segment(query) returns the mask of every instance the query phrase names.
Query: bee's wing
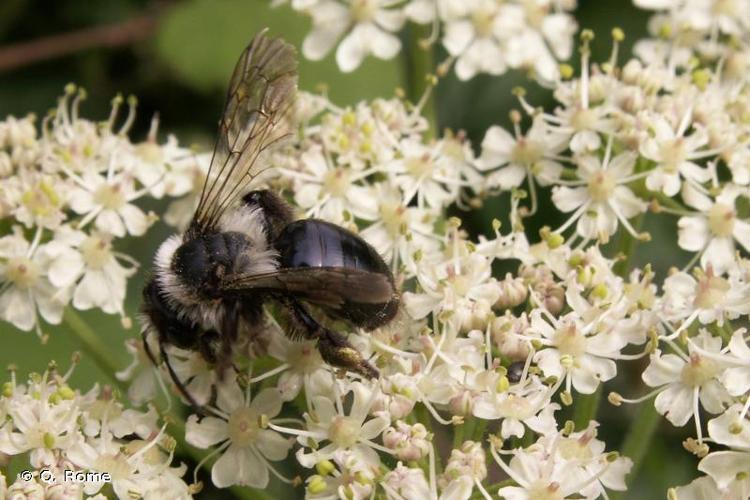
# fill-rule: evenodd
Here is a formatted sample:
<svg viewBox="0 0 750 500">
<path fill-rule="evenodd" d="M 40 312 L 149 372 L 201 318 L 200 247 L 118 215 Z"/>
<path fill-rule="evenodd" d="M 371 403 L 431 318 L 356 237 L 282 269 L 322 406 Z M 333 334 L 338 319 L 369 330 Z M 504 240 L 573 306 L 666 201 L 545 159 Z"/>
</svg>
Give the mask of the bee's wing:
<svg viewBox="0 0 750 500">
<path fill-rule="evenodd" d="M 386 275 L 355 269 L 332 267 L 305 267 L 303 268 L 283 268 L 274 272 L 255 275 L 244 275 L 233 278 L 223 287 L 228 291 L 241 291 L 260 290 L 285 292 L 317 305 L 336 309 L 343 305 L 345 301 L 366 304 L 382 304 L 392 300 L 395 292 L 393 284 Z"/>
<path fill-rule="evenodd" d="M 218 136 L 208 174 L 200 196 L 200 200 L 188 232 L 203 232 L 215 228 L 224 211 L 245 193 L 251 180 L 258 175 L 261 168 L 258 164 L 259 156 L 272 145 L 289 135 L 292 129 L 291 113 L 296 94 L 297 80 L 297 62 L 295 48 L 278 38 L 270 39 L 262 32 L 256 35 L 240 57 L 231 78 L 224 111 L 219 125 Z"/>
</svg>

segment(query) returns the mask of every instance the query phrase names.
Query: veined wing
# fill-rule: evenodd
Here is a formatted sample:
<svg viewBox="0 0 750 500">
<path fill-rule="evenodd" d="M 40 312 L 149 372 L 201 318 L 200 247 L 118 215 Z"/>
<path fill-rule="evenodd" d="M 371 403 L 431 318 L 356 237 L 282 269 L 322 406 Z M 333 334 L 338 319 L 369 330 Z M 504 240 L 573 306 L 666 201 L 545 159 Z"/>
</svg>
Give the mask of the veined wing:
<svg viewBox="0 0 750 500">
<path fill-rule="evenodd" d="M 231 78 L 224 111 L 219 126 L 218 135 L 207 178 L 203 187 L 197 209 L 186 235 L 188 238 L 215 228 L 223 213 L 237 201 L 248 189 L 249 183 L 263 170 L 258 161 L 264 151 L 290 134 L 292 130 L 291 116 L 297 88 L 297 62 L 295 48 L 278 38 L 267 38 L 265 31 L 256 35 L 240 57 Z"/>
<path fill-rule="evenodd" d="M 395 288 L 386 275 L 356 269 L 332 267 L 303 267 L 301 268 L 283 268 L 274 272 L 255 275 L 241 275 L 232 279 L 224 286 L 224 290 L 237 292 L 254 290 L 277 291 L 288 293 L 317 305 L 338 309 L 345 301 L 367 304 L 382 304 L 392 300 Z"/>
</svg>

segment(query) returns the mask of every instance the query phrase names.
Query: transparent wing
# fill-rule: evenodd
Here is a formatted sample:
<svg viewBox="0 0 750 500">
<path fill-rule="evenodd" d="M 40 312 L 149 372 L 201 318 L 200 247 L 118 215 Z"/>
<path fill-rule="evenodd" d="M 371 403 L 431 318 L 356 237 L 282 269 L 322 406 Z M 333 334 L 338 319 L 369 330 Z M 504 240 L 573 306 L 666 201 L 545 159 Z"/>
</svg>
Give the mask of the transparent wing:
<svg viewBox="0 0 750 500">
<path fill-rule="evenodd" d="M 291 115 L 297 87 L 297 62 L 295 48 L 278 38 L 272 39 L 267 37 L 265 31 L 256 35 L 240 57 L 230 81 L 225 108 L 219 126 L 218 135 L 207 178 L 188 233 L 205 232 L 215 228 L 223 213 L 247 191 L 249 183 L 263 170 L 258 161 L 264 151 L 290 134 L 292 130 Z"/>
<path fill-rule="evenodd" d="M 395 292 L 393 284 L 386 275 L 356 269 L 332 267 L 306 267 L 302 268 L 283 268 L 271 273 L 237 276 L 226 283 L 223 289 L 237 292 L 255 290 L 278 291 L 288 293 L 317 305 L 335 308 L 341 307 L 345 301 L 367 304 L 382 304 L 392 300 Z"/>
</svg>

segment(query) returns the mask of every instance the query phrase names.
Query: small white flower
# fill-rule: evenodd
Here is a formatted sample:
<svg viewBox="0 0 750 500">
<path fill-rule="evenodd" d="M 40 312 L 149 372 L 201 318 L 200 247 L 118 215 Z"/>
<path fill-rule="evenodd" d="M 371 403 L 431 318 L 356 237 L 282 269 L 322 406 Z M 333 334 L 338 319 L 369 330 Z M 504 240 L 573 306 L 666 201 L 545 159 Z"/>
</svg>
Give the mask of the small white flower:
<svg viewBox="0 0 750 500">
<path fill-rule="evenodd" d="M 115 164 L 118 158 L 114 155 L 110 160 L 110 168 L 105 176 L 88 171 L 79 176 L 70 171 L 69 175 L 76 181 L 77 187 L 72 190 L 69 202 L 71 207 L 75 212 L 84 216 L 78 227 L 82 227 L 93 220 L 98 230 L 120 237 L 124 237 L 126 233 L 135 236 L 143 235 L 151 223 L 146 214 L 132 202 L 147 192 L 147 188 L 136 190 L 134 179 L 126 169 L 116 173 Z"/>
<path fill-rule="evenodd" d="M 692 116 L 689 110 L 677 126 L 670 124 L 665 117 L 658 115 L 650 117 L 650 125 L 654 135 L 646 139 L 640 146 L 640 152 L 644 157 L 656 162 L 656 167 L 646 179 L 646 186 L 652 191 L 661 191 L 668 196 L 673 196 L 677 194 L 682 186 L 681 177 L 693 185 L 705 182 L 710 179 L 710 173 L 691 160 L 706 156 L 705 151 L 699 151 L 707 144 L 708 139 L 704 131 L 699 128 L 690 135 L 686 135 Z"/>
<path fill-rule="evenodd" d="M 0 317 L 22 330 L 28 331 L 36 327 L 37 333 L 41 336 L 37 312 L 50 324 L 59 324 L 62 318 L 63 309 L 68 302 L 70 293 L 69 288 L 57 288 L 51 283 L 47 274 L 48 270 L 46 261 L 42 258 L 43 250 L 38 245 L 38 239 L 30 244 L 20 233 L 20 232 L 0 238 Z M 36 234 L 41 235 L 41 227 Z"/>
<path fill-rule="evenodd" d="M 396 457 L 407 462 L 416 461 L 426 456 L 429 452 L 431 448 L 431 436 L 427 431 L 423 424 L 419 423 L 413 425 L 409 425 L 400 420 L 395 423 L 395 426 L 387 428 L 383 434 L 383 442 L 385 446 L 393 450 Z"/>
<path fill-rule="evenodd" d="M 719 380 L 727 365 L 717 360 L 722 344 L 721 338 L 712 336 L 704 330 L 696 337 L 691 339 L 687 356 L 683 353 L 673 354 L 662 354 L 659 349 L 651 357 L 651 362 L 642 375 L 644 382 L 651 387 L 658 387 L 660 391 L 654 403 L 658 412 L 663 415 L 674 425 L 680 427 L 685 425 L 692 416 L 695 420 L 697 433 L 700 439 L 701 434 L 698 401 L 707 412 L 715 414 L 723 410 L 725 405 L 731 398 Z"/>
<path fill-rule="evenodd" d="M 402 462 L 398 462 L 397 467 L 385 474 L 381 486 L 386 492 L 389 499 L 403 498 L 405 500 L 419 500 L 431 497 L 428 483 L 423 470 L 419 468 L 413 468 L 404 466 Z"/>
<path fill-rule="evenodd" d="M 729 446 L 729 450 L 712 452 L 701 460 L 697 468 L 712 478 L 718 489 L 724 492 L 739 491 L 746 491 L 750 484 L 750 479 L 741 473 L 747 470 L 750 465 L 750 424 L 745 415 L 747 411 L 737 404 L 729 408 L 720 416 L 709 421 L 708 430 L 711 437 L 718 444 Z"/>
<path fill-rule="evenodd" d="M 460 447 L 452 450 L 450 457 L 443 473 L 439 479 L 439 483 L 443 491 L 441 498 L 445 500 L 469 497 L 475 484 L 486 496 L 486 492 L 480 483 L 487 477 L 486 453 L 479 442 L 465 441 Z"/>
<path fill-rule="evenodd" d="M 517 123 L 514 137 L 500 126 L 493 126 L 488 129 L 482 143 L 482 153 L 476 163 L 481 170 L 500 168 L 489 175 L 485 181 L 491 186 L 496 186 L 504 190 L 519 187 L 527 176 L 536 179 L 543 187 L 558 180 L 563 167 L 556 156 L 568 146 L 565 136 L 552 133 L 542 118 L 535 118 L 530 129 L 522 135 Z"/>
<path fill-rule="evenodd" d="M 574 212 L 570 217 L 557 231 L 561 233 L 577 220 L 577 233 L 585 239 L 596 239 L 605 244 L 617 230 L 619 221 L 635 238 L 641 238 L 627 220 L 647 210 L 647 204 L 633 194 L 626 184 L 632 180 L 631 176 L 636 158 L 632 153 L 622 153 L 609 160 L 610 145 L 603 161 L 593 156 L 580 157 L 577 161 L 578 175 L 582 180 L 569 184 L 577 187 L 557 186 L 553 188 L 552 200 L 562 212 Z"/>
<path fill-rule="evenodd" d="M 708 267 L 705 271 L 695 267 L 692 276 L 684 272 L 677 272 L 668 277 L 664 282 L 664 292 L 660 302 L 660 310 L 663 320 L 682 323 L 670 336 L 674 337 L 689 326 L 696 318 L 704 325 L 716 322 L 720 326 L 724 324 L 725 320 L 733 320 L 741 315 L 750 313 L 750 284 L 738 280 L 736 276 L 731 275 L 727 278 L 716 276 L 712 268 Z"/>
<path fill-rule="evenodd" d="M 272 467 L 269 461 L 284 460 L 292 444 L 276 432 L 268 428 L 271 420 L 281 412 L 282 402 L 281 395 L 277 389 L 263 389 L 251 400 L 248 387 L 244 394 L 233 377 L 227 377 L 224 383 L 217 385 L 216 408 L 210 409 L 215 416 L 207 416 L 200 419 L 193 414 L 187 419 L 185 440 L 198 448 L 208 448 L 216 446 L 223 452 L 212 468 L 211 477 L 214 485 L 223 488 L 233 485 L 242 485 L 265 489 L 269 480 L 269 471 Z"/>
<path fill-rule="evenodd" d="M 360 172 L 343 165 L 335 165 L 324 155 L 321 149 L 314 147 L 301 155 L 302 171 L 287 174 L 294 178 L 298 186 L 295 190 L 295 200 L 300 207 L 304 209 L 309 217 L 321 218 L 332 222 L 341 224 L 353 215 L 366 220 L 377 220 L 377 200 L 372 194 L 372 189 L 357 183 L 371 173 L 367 171 Z"/>
<path fill-rule="evenodd" d="M 604 443 L 596 438 L 596 429 L 597 423 L 592 421 L 587 429 L 565 436 L 560 432 L 540 437 L 536 443 L 525 449 L 518 448 L 509 452 L 513 456 L 509 464 L 505 463 L 498 454 L 499 443 L 493 443 L 490 450 L 494 459 L 518 486 L 506 486 L 499 489 L 498 494 L 509 500 L 548 500 L 580 497 L 594 499 L 605 495 L 604 488 L 622 491 L 626 490 L 624 478 L 632 466 L 632 461 L 625 457 L 619 457 L 612 462 L 604 451 Z"/>
<path fill-rule="evenodd" d="M 123 254 L 113 251 L 112 244 L 113 237 L 108 233 L 93 232 L 90 234 L 64 227 L 56 233 L 54 240 L 44 246 L 43 251 L 50 261 L 49 278 L 52 284 L 59 287 L 73 287 L 73 306 L 81 311 L 97 307 L 110 314 L 119 314 L 124 317 L 124 303 L 128 278 L 136 272 L 137 264 L 133 259 Z M 117 259 L 125 260 L 132 267 L 126 267 Z"/>
<path fill-rule="evenodd" d="M 339 67 L 343 72 L 351 72 L 359 66 L 365 57 L 371 54 L 381 59 L 391 59 L 399 52 L 401 45 L 399 40 L 392 32 L 398 31 L 406 20 L 401 9 L 391 7 L 388 0 L 347 0 L 343 4 L 336 0 L 327 0 L 319 3 L 308 10 L 312 18 L 313 28 L 303 42 L 302 51 L 305 57 L 314 60 L 322 59 L 338 41 L 341 36 L 345 34 L 336 52 L 336 60 Z"/>
<path fill-rule="evenodd" d="M 679 219 L 678 224 L 679 246 L 687 250 L 701 253 L 701 266 L 705 268 L 712 267 L 717 274 L 722 274 L 734 266 L 736 250 L 735 241 L 750 251 L 750 223 L 737 217 L 737 207 L 738 197 L 744 193 L 739 187 L 730 184 L 725 186 L 713 201 L 708 197 L 696 191 L 690 199 L 690 204 L 701 212 L 693 216 L 684 216 Z"/>
<path fill-rule="evenodd" d="M 308 453 L 302 448 L 297 451 L 297 459 L 304 467 L 311 467 L 322 460 L 330 459 L 338 450 L 350 450 L 365 461 L 378 460 L 374 449 L 386 450 L 373 441 L 390 425 L 390 420 L 381 414 L 372 419 L 366 420 L 373 402 L 375 394 L 373 390 L 358 382 L 352 384 L 353 402 L 347 415 L 336 407 L 329 397 L 321 396 L 312 397 L 312 411 L 304 415 L 307 425 L 307 430 L 298 432 L 298 441 L 304 446 L 309 444 L 308 438 L 317 442 L 330 441 L 326 445 Z"/>
</svg>

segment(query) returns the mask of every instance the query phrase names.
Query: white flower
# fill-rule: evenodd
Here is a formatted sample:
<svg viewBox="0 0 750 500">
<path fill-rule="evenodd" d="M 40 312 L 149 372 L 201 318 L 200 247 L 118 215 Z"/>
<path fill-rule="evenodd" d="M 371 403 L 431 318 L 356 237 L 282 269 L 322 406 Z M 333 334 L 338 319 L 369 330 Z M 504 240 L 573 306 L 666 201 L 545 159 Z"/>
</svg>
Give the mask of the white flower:
<svg viewBox="0 0 750 500">
<path fill-rule="evenodd" d="M 321 218 L 332 222 L 341 224 L 353 215 L 366 220 L 377 220 L 377 201 L 372 192 L 372 188 L 360 185 L 356 183 L 371 173 L 367 171 L 356 171 L 344 165 L 335 165 L 325 156 L 320 148 L 313 147 L 301 155 L 301 162 L 303 169 L 299 172 L 288 172 L 298 185 L 295 191 L 295 200 L 300 207 L 304 209 L 309 217 Z"/>
<path fill-rule="evenodd" d="M 728 346 L 729 352 L 724 358 L 732 367 L 726 369 L 721 376 L 720 380 L 722 384 L 733 397 L 741 396 L 750 390 L 750 348 L 745 339 L 746 330 L 742 328 L 734 332 Z"/>
<path fill-rule="evenodd" d="M 684 272 L 677 272 L 668 277 L 663 284 L 664 292 L 659 309 L 663 320 L 675 322 L 680 320 L 681 324 L 670 336 L 675 338 L 680 332 L 688 327 L 696 318 L 704 325 L 716 322 L 720 327 L 727 320 L 733 320 L 741 315 L 750 313 L 750 284 L 740 281 L 736 276 L 731 275 L 727 278 L 715 275 L 711 266 L 704 271 L 698 268 L 693 269 L 694 277 Z"/>
<path fill-rule="evenodd" d="M 463 80 L 469 80 L 478 73 L 487 73 L 497 75 L 504 73 L 507 69 L 505 54 L 495 33 L 501 31 L 505 26 L 495 27 L 502 22 L 500 6 L 492 0 L 472 0 L 466 8 L 467 18 L 460 18 L 446 21 L 443 43 L 447 51 L 452 55 L 458 57 L 456 64 L 456 75 Z"/>
<path fill-rule="evenodd" d="M 236 484 L 265 489 L 269 480 L 269 470 L 273 468 L 269 461 L 284 460 L 292 444 L 276 432 L 268 428 L 270 421 L 281 412 L 282 401 L 280 392 L 276 389 L 263 389 L 251 401 L 248 388 L 244 395 L 234 378 L 227 377 L 224 383 L 217 385 L 216 408 L 210 409 L 215 416 L 207 416 L 200 419 L 193 414 L 187 419 L 185 441 L 199 448 L 209 448 L 217 445 L 222 454 L 212 467 L 211 476 L 214 485 L 223 488 Z"/>
<path fill-rule="evenodd" d="M 658 412 L 663 415 L 674 425 L 680 427 L 685 425 L 692 415 L 694 417 L 698 436 L 701 436 L 698 400 L 707 412 L 715 414 L 721 412 L 725 405 L 731 398 L 719 380 L 723 371 L 727 366 L 716 358 L 722 347 L 721 337 L 712 337 L 705 329 L 699 335 L 690 340 L 688 354 L 663 354 L 658 349 L 651 357 L 651 362 L 642 375 L 644 382 L 651 387 L 658 387 L 660 391 L 654 403 Z"/>
<path fill-rule="evenodd" d="M 499 443 L 493 442 L 490 449 L 494 459 L 518 486 L 506 486 L 499 489 L 498 494 L 509 500 L 529 500 L 577 498 L 595 499 L 605 495 L 604 488 L 622 491 L 626 490 L 624 478 L 632 466 L 632 461 L 624 456 L 612 460 L 604 450 L 604 443 L 596 438 L 596 429 L 597 423 L 592 421 L 587 429 L 567 436 L 560 432 L 540 437 L 538 441 L 526 449 L 518 448 L 510 452 L 513 456 L 509 464 L 505 463 L 498 454 Z"/>
<path fill-rule="evenodd" d="M 10 455 L 16 455 L 31 451 L 30 460 L 32 465 L 38 468 L 56 463 L 57 459 L 54 450 L 65 450 L 76 444 L 80 439 L 77 431 L 77 419 L 80 413 L 75 396 L 65 398 L 51 396 L 57 392 L 58 387 L 43 378 L 39 383 L 34 385 L 28 394 L 17 390 L 6 403 L 7 419 L 11 422 L 0 429 L 0 452 Z"/>
<path fill-rule="evenodd" d="M 517 123 L 514 137 L 500 126 L 493 126 L 488 129 L 482 143 L 482 153 L 477 162 L 479 169 L 486 170 L 500 167 L 487 177 L 486 182 L 491 186 L 497 186 L 505 191 L 521 185 L 528 175 L 531 183 L 535 178 L 543 186 L 554 183 L 559 177 L 563 167 L 556 156 L 568 146 L 565 136 L 553 133 L 542 118 L 535 118 L 531 127 L 525 135 L 521 134 Z"/>
<path fill-rule="evenodd" d="M 93 232 L 89 235 L 68 227 L 64 227 L 56 233 L 54 240 L 44 246 L 43 251 L 50 261 L 49 274 L 50 283 L 58 287 L 73 287 L 73 306 L 81 311 L 97 307 L 110 314 L 119 314 L 124 317 L 124 303 L 128 278 L 137 271 L 137 263 L 131 258 L 112 250 L 112 236 L 108 233 Z M 132 267 L 124 267 L 117 258 L 127 261 Z"/>
<path fill-rule="evenodd" d="M 338 500 L 342 498 L 357 500 L 367 500 L 373 496 L 376 482 L 375 478 L 381 473 L 380 463 L 376 454 L 365 457 L 352 451 L 340 450 L 332 456 L 333 462 L 324 461 L 319 464 L 318 470 L 328 474 L 322 476 L 317 474 L 308 478 L 305 498 L 311 500 Z M 335 469 L 334 463 L 339 466 L 339 470 Z"/>
<path fill-rule="evenodd" d="M 143 497 L 156 500 L 159 496 L 155 492 L 164 489 L 165 482 L 170 485 L 170 495 L 177 499 L 191 498 L 187 486 L 180 478 L 185 472 L 186 466 L 169 467 L 173 454 L 164 452 L 159 448 L 164 433 L 164 429 L 145 440 L 137 439 L 123 443 L 115 438 L 103 424 L 101 436 L 85 441 L 81 440 L 71 447 L 66 454 L 69 460 L 78 468 L 84 470 L 94 470 L 109 473 L 112 479 L 111 485 L 118 497 L 126 497 L 133 492 Z M 89 494 L 97 493 L 104 485 L 104 481 L 85 483 L 85 491 Z"/>
<path fill-rule="evenodd" d="M 408 138 L 399 144 L 400 157 L 385 165 L 384 169 L 388 172 L 392 182 L 403 191 L 403 203 L 407 204 L 416 197 L 417 207 L 443 208 L 456 200 L 460 188 L 465 178 L 470 176 L 470 166 L 460 158 L 455 158 L 445 155 L 440 147 L 434 144 L 427 145 L 414 138 Z"/>
<path fill-rule="evenodd" d="M 565 301 L 572 311 L 555 319 L 548 311 L 537 309 L 530 314 L 531 323 L 529 333 L 542 336 L 538 339 L 545 347 L 537 352 L 533 359 L 547 376 L 565 377 L 566 390 L 570 391 L 571 384 L 580 392 L 586 394 L 592 393 L 601 381 L 609 380 L 616 375 L 616 365 L 613 360 L 620 358 L 620 351 L 629 343 L 638 343 L 642 341 L 639 334 L 632 332 L 624 318 L 626 310 L 621 300 L 617 284 L 610 281 L 606 284 L 612 290 L 605 303 L 592 305 L 589 301 L 593 299 L 594 293 L 586 300 L 578 283 L 569 283 L 565 295 Z M 591 273 L 597 276 L 606 275 L 602 271 Z M 581 274 L 575 277 L 580 280 Z"/>
<path fill-rule="evenodd" d="M 690 204 L 700 211 L 698 215 L 681 217 L 678 222 L 679 246 L 690 251 L 701 252 L 701 266 L 705 268 L 712 267 L 717 274 L 722 274 L 734 266 L 736 250 L 735 241 L 739 242 L 746 250 L 750 250 L 750 224 L 738 218 L 736 205 L 738 197 L 744 193 L 739 187 L 728 184 L 721 191 L 713 202 L 709 197 L 697 192 L 690 198 Z"/>
<path fill-rule="evenodd" d="M 59 324 L 62 318 L 63 309 L 69 300 L 70 291 L 67 287 L 57 288 L 51 283 L 48 274 L 47 264 L 42 257 L 43 253 L 38 244 L 38 238 L 30 244 L 20 233 L 20 232 L 0 238 L 0 311 L 0 317 L 22 330 L 28 331 L 35 327 L 41 337 L 41 331 L 38 321 L 37 310 L 46 321 L 52 324 Z M 41 227 L 36 234 L 41 237 Z"/>
<path fill-rule="evenodd" d="M 322 59 L 338 41 L 340 37 L 346 33 L 336 52 L 336 60 L 340 69 L 345 72 L 353 71 L 358 67 L 366 56 L 371 54 L 381 59 L 391 59 L 400 51 L 401 44 L 398 38 L 391 33 L 400 29 L 405 20 L 403 12 L 397 8 L 391 8 L 388 0 L 347 0 L 345 5 L 336 0 L 327 0 L 317 4 L 308 11 L 312 18 L 313 28 L 303 42 L 302 51 L 305 57 L 314 60 Z"/>
<path fill-rule="evenodd" d="M 257 376 L 256 381 L 283 370 L 276 383 L 276 386 L 284 401 L 293 401 L 302 391 L 306 394 L 328 394 L 331 390 L 331 382 L 330 373 L 327 366 L 323 361 L 314 341 L 301 341 L 297 342 L 290 340 L 279 327 L 271 332 L 268 353 L 283 363 L 280 367 L 268 372 Z"/>
<path fill-rule="evenodd" d="M 557 186 L 553 188 L 552 200 L 558 208 L 564 212 L 574 212 L 570 217 L 556 232 L 561 233 L 577 220 L 577 233 L 585 239 L 596 239 L 605 244 L 617 230 L 619 221 L 635 238 L 641 238 L 627 220 L 644 212 L 647 206 L 645 202 L 634 195 L 630 189 L 623 184 L 630 182 L 636 156 L 628 152 L 622 153 L 609 160 L 610 145 L 603 161 L 594 156 L 584 156 L 577 160 L 578 169 L 577 174 L 583 180 L 570 184 L 577 187 Z"/>
<path fill-rule="evenodd" d="M 213 388 L 217 381 L 217 372 L 215 367 L 210 364 L 205 360 L 200 352 L 194 351 L 188 351 L 174 347 L 171 347 L 168 351 L 169 360 L 177 377 L 183 385 L 186 391 L 194 400 L 199 405 L 204 405 L 208 403 L 212 395 Z"/>
<path fill-rule="evenodd" d="M 401 460 L 408 461 L 415 461 L 426 456 L 431 448 L 431 438 L 423 424 L 419 423 L 413 425 L 409 425 L 400 420 L 395 423 L 395 426 L 387 428 L 383 434 L 383 441 L 384 445 L 393 450 L 396 457 Z"/>
<path fill-rule="evenodd" d="M 710 172 L 691 161 L 706 156 L 705 152 L 699 150 L 708 143 L 708 139 L 704 131 L 699 128 L 690 135 L 686 135 L 692 117 L 690 109 L 677 126 L 670 124 L 664 116 L 656 115 L 651 117 L 649 123 L 654 135 L 644 140 L 640 147 L 640 151 L 643 156 L 657 163 L 656 167 L 646 179 L 646 186 L 652 191 L 661 191 L 668 196 L 673 196 L 677 194 L 682 186 L 680 176 L 693 185 L 705 182 L 710 179 Z"/>
<path fill-rule="evenodd" d="M 381 487 L 385 490 L 388 498 L 394 500 L 400 498 L 407 500 L 422 500 L 430 497 L 430 489 L 422 469 L 418 468 L 412 468 L 404 466 L 402 462 L 398 462 L 397 467 L 385 474 L 381 483 Z"/>
<path fill-rule="evenodd" d="M 495 280 L 491 276 L 491 260 L 476 252 L 465 255 L 458 255 L 446 258 L 439 256 L 423 259 L 418 266 L 417 278 L 423 293 L 404 292 L 404 303 L 406 310 L 413 319 L 420 319 L 431 313 L 450 312 L 454 314 L 457 326 L 467 331 L 472 329 L 474 318 L 481 322 L 499 297 L 499 288 Z"/>
<path fill-rule="evenodd" d="M 312 411 L 304 415 L 308 430 L 298 432 L 298 441 L 304 446 L 309 444 L 308 438 L 318 442 L 326 440 L 328 444 L 308 453 L 302 448 L 297 451 L 297 459 L 304 467 L 311 467 L 322 460 L 330 459 L 338 450 L 350 450 L 364 460 L 378 462 L 374 449 L 386 450 L 372 441 L 380 435 L 390 424 L 390 420 L 382 414 L 366 421 L 370 409 L 375 395 L 374 391 L 360 383 L 352 383 L 353 402 L 350 411 L 346 414 L 336 407 L 329 397 L 321 396 L 312 397 Z"/>
<path fill-rule="evenodd" d="M 739 482 L 733 483 L 738 487 L 733 491 L 720 491 L 713 479 L 707 476 L 703 476 L 696 479 L 687 485 L 675 488 L 674 492 L 679 500 L 703 500 L 708 499 L 727 500 L 731 500 L 742 497 L 742 493 L 740 489 L 743 485 Z"/>
<path fill-rule="evenodd" d="M 439 9 L 445 22 L 444 46 L 451 55 L 457 57 L 455 72 L 461 80 L 468 80 L 478 73 L 503 74 L 508 67 L 532 69 L 539 80 L 549 82 L 557 80 L 559 75 L 555 58 L 566 59 L 572 54 L 572 37 L 577 29 L 576 21 L 562 10 L 571 6 L 556 2 L 557 11 L 551 14 L 552 2 L 508 2 L 498 3 L 491 0 L 470 0 L 459 7 Z"/>
<path fill-rule="evenodd" d="M 360 232 L 360 236 L 373 246 L 384 259 L 391 262 L 394 270 L 404 265 L 408 274 L 412 275 L 416 273 L 416 264 L 414 260 L 414 253 L 418 251 L 424 254 L 436 253 L 441 243 L 434 233 L 434 227 L 439 210 L 426 209 L 405 205 L 401 191 L 383 183 L 378 183 L 376 187 L 376 195 L 378 202 L 379 218 Z"/>
<path fill-rule="evenodd" d="M 559 405 L 550 402 L 550 393 L 549 388 L 545 386 L 535 377 L 524 384 L 517 384 L 502 392 L 488 392 L 480 395 L 474 405 L 473 414 L 479 418 L 491 420 L 502 419 L 500 435 L 505 439 L 515 436 L 523 437 L 526 431 L 524 425 L 525 424 L 536 433 L 543 434 L 556 431 L 556 423 L 554 419 L 553 412 L 559 409 Z"/>
<path fill-rule="evenodd" d="M 708 430 L 711 437 L 716 443 L 730 447 L 729 450 L 712 452 L 701 460 L 698 469 L 710 476 L 721 491 L 746 491 L 750 484 L 750 478 L 741 473 L 750 467 L 750 424 L 745 415 L 746 411 L 741 405 L 737 404 L 729 408 L 720 416 L 709 421 Z"/>
<path fill-rule="evenodd" d="M 56 176 L 44 175 L 34 171 L 22 170 L 11 180 L 17 180 L 21 183 L 18 187 L 18 204 L 14 211 L 15 218 L 27 227 L 37 226 L 55 230 L 66 218 L 65 207 L 70 188 L 66 181 Z"/>
<path fill-rule="evenodd" d="M 79 176 L 72 172 L 68 172 L 77 185 L 70 194 L 70 206 L 75 212 L 84 216 L 79 224 L 79 228 L 93 220 L 98 230 L 120 237 L 124 237 L 126 233 L 135 236 L 144 235 L 151 222 L 144 212 L 132 203 L 148 191 L 148 187 L 137 191 L 131 174 L 126 170 L 116 171 L 117 156 L 110 158 L 110 167 L 105 177 L 89 170 Z"/>
<path fill-rule="evenodd" d="M 486 492 L 480 483 L 487 477 L 486 454 L 480 443 L 472 441 L 464 441 L 459 448 L 453 449 L 442 476 L 438 479 L 443 492 L 441 499 L 445 500 L 469 497 L 475 484 L 486 496 Z"/>
</svg>

